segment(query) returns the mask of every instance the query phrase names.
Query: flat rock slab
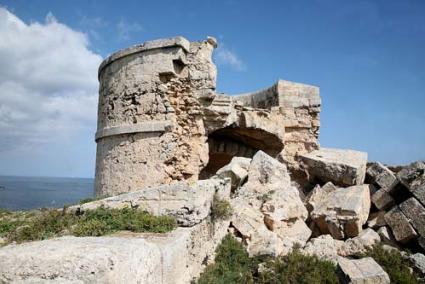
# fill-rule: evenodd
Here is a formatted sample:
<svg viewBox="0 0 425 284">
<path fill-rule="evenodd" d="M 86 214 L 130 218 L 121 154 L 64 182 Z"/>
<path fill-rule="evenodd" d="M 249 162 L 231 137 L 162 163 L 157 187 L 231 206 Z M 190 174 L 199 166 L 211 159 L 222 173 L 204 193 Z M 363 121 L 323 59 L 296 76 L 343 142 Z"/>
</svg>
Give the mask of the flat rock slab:
<svg viewBox="0 0 425 284">
<path fill-rule="evenodd" d="M 301 158 L 311 177 L 317 178 L 324 182 L 330 181 L 337 185 L 358 185 L 364 182 L 366 171 L 367 157 L 367 153 L 358 151 L 326 148 L 321 148 L 321 149 L 313 151 L 307 154 L 300 155 Z"/>
<path fill-rule="evenodd" d="M 205 265 L 205 259 L 212 259 L 215 249 L 227 232 L 228 222 L 211 224 L 204 221 L 196 226 L 189 228 L 179 228 L 169 233 L 164 234 L 142 233 L 120 232 L 110 236 L 98 237 L 78 237 L 68 236 L 47 240 L 7 246 L 0 249 L 0 283 L 144 283 L 148 284 L 175 283 L 188 283 L 195 277 L 199 276 Z"/>
<path fill-rule="evenodd" d="M 70 207 L 69 210 L 77 210 L 81 211 L 92 210 L 101 206 L 108 208 L 139 207 L 154 215 L 167 215 L 175 217 L 179 225 L 189 227 L 193 226 L 199 223 L 209 215 L 214 195 L 219 194 L 221 198 L 229 198 L 230 194 L 230 180 L 226 180 L 218 178 L 214 178 L 206 180 L 202 180 L 192 184 L 185 182 L 179 182 L 172 184 L 145 188 L 141 190 L 127 193 L 75 206 Z"/>
<path fill-rule="evenodd" d="M 344 276 L 343 283 L 360 284 L 374 283 L 375 284 L 389 284 L 390 280 L 388 275 L 382 268 L 373 258 L 369 257 L 364 258 L 360 259 L 353 259 L 353 260 L 341 257 L 338 260 L 338 267 L 342 272 Z"/>
<path fill-rule="evenodd" d="M 346 237 L 355 237 L 361 232 L 363 224 L 365 224 L 368 218 L 370 207 L 370 191 L 368 185 L 359 185 L 346 188 L 338 188 L 320 199 L 315 208 L 311 213 L 311 217 L 315 222 L 323 234 L 330 233 L 335 239 L 342 239 Z"/>
</svg>

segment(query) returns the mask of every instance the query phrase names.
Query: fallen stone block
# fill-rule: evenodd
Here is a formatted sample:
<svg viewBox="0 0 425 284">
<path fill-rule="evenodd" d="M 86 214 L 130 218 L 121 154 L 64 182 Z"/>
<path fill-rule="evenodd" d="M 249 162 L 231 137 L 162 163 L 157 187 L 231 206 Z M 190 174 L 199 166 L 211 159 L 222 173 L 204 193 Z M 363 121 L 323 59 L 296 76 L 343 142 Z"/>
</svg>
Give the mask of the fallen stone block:
<svg viewBox="0 0 425 284">
<path fill-rule="evenodd" d="M 425 255 L 420 253 L 415 253 L 417 254 L 414 254 L 409 257 L 414 266 L 421 274 L 425 275 Z"/>
<path fill-rule="evenodd" d="M 420 202 L 413 197 L 412 197 L 403 202 L 404 203 L 399 204 L 399 207 L 404 214 L 410 221 L 410 222 L 418 233 L 422 236 L 425 237 L 425 209 Z"/>
<path fill-rule="evenodd" d="M 316 185 L 313 189 L 307 196 L 306 201 L 307 199 L 307 207 L 310 212 L 317 208 L 317 205 L 321 203 L 327 196 L 330 193 L 336 190 L 337 188 L 336 186 L 331 183 L 333 182 L 329 182 L 327 183 L 321 187 L 320 185 Z"/>
<path fill-rule="evenodd" d="M 241 186 L 243 182 L 247 179 L 248 175 L 248 171 L 250 164 L 251 160 L 250 158 L 240 157 L 233 157 L 230 163 L 222 168 L 218 170 L 216 174 L 221 178 L 230 178 L 231 180 L 232 191 L 235 191 L 235 189 Z"/>
<path fill-rule="evenodd" d="M 381 241 L 379 234 L 372 229 L 368 228 L 360 233 L 357 237 L 351 238 L 345 241 L 338 251 L 338 254 L 342 256 L 349 256 L 354 255 L 365 252 Z"/>
<path fill-rule="evenodd" d="M 292 248 L 296 243 L 302 247 L 303 247 L 309 239 L 312 233 L 311 231 L 304 221 L 298 218 L 295 222 L 282 222 L 275 228 L 274 232 L 285 242 L 286 246 Z"/>
<path fill-rule="evenodd" d="M 289 172 L 286 166 L 262 151 L 258 151 L 253 157 L 248 170 L 248 179 L 244 185 L 235 191 L 235 196 L 248 200 L 253 207 L 260 209 L 265 200 L 269 199 L 270 195 L 282 191 L 292 192 Z"/>
<path fill-rule="evenodd" d="M 423 204 L 425 205 L 425 161 L 419 161 L 413 163 L 406 167 L 405 167 L 396 174 L 398 178 L 404 186 L 408 188 L 411 193 Z"/>
<path fill-rule="evenodd" d="M 266 228 L 263 221 L 264 217 L 262 213 L 251 205 L 245 200 L 241 198 L 236 198 L 231 200 L 231 204 L 234 212 L 231 221 L 232 226 L 240 233 L 244 239 L 250 239 L 253 234 L 257 231 L 259 231 L 262 227 Z"/>
<path fill-rule="evenodd" d="M 363 183 L 365 178 L 367 158 L 367 153 L 358 151 L 324 148 L 319 149 L 306 154 L 300 155 L 302 161 L 310 176 L 317 178 L 324 182 L 330 181 L 337 185 L 358 185 Z"/>
<path fill-rule="evenodd" d="M 391 192 L 392 190 L 398 182 L 397 178 L 396 177 L 392 171 L 377 161 L 376 163 L 372 163 L 368 165 L 367 170 L 367 174 L 371 181 L 376 184 L 381 188 L 388 192 Z"/>
<path fill-rule="evenodd" d="M 276 257 L 277 256 L 288 253 L 290 249 L 283 242 L 277 235 L 277 234 L 269 230 L 264 226 L 252 233 L 251 237 L 247 242 L 247 251 L 250 256 L 267 255 Z"/>
<path fill-rule="evenodd" d="M 395 206 L 395 201 L 393 197 L 385 190 L 384 189 L 380 189 L 374 193 L 371 198 L 372 203 L 380 210 L 385 210 L 392 207 L 394 204 Z"/>
<path fill-rule="evenodd" d="M 331 192 L 322 200 L 317 204 L 317 208 L 311 212 L 310 216 L 317 225 L 323 234 L 330 233 L 335 239 L 342 239 L 346 237 L 355 237 L 361 232 L 363 224 L 365 224 L 368 218 L 370 207 L 370 202 L 369 185 L 358 185 L 345 188 L 339 188 Z"/>
<path fill-rule="evenodd" d="M 394 236 L 397 241 L 402 243 L 406 243 L 417 237 L 417 233 L 416 232 L 409 222 L 408 218 L 401 211 L 397 205 L 395 207 L 385 214 L 384 218 L 387 223 L 393 232 Z"/>
<path fill-rule="evenodd" d="M 221 198 L 230 198 L 230 181 L 216 178 L 205 180 L 201 180 L 192 185 L 185 182 L 179 182 L 172 184 L 145 188 L 141 190 L 127 193 L 95 201 L 79 205 L 69 207 L 68 210 L 77 211 L 81 211 L 92 210 L 101 206 L 108 208 L 139 207 L 154 215 L 167 215 L 175 217 L 179 226 L 185 226 L 189 227 L 198 224 L 210 214 L 210 210 L 213 199 L 215 193 L 219 194 Z"/>
<path fill-rule="evenodd" d="M 361 284 L 373 283 L 376 284 L 389 284 L 390 280 L 388 275 L 382 268 L 373 258 L 369 257 L 364 258 L 360 259 L 355 259 L 351 260 L 346 258 L 340 257 L 338 260 L 338 267 L 343 275 L 342 283 Z"/>
<path fill-rule="evenodd" d="M 338 256 L 338 252 L 340 248 L 344 242 L 342 241 L 333 239 L 331 235 L 322 235 L 318 237 L 310 239 L 307 243 L 302 250 L 303 253 L 307 255 L 314 255 L 322 259 L 331 261 L 337 263 Z"/>
<path fill-rule="evenodd" d="M 283 221 L 291 221 L 297 219 L 306 220 L 308 215 L 308 211 L 301 200 L 298 190 L 293 185 L 288 187 L 275 190 L 265 197 L 266 199 L 261 208 L 261 211 L 264 215 L 264 221 L 271 230 L 274 230 L 275 226 L 280 224 Z"/>
</svg>

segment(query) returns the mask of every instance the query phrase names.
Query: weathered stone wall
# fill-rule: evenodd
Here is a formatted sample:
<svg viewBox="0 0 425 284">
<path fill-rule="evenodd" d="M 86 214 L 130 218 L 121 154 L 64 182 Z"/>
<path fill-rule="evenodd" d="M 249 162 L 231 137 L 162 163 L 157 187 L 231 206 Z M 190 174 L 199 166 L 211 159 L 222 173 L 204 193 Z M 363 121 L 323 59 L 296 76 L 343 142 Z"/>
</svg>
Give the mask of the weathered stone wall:
<svg viewBox="0 0 425 284">
<path fill-rule="evenodd" d="M 102 63 L 99 69 L 100 90 L 99 95 L 98 130 L 96 134 L 97 148 L 96 176 L 95 189 L 97 195 L 109 195 L 136 190 L 142 187 L 169 183 L 174 180 L 191 179 L 196 180 L 200 169 L 205 166 L 208 158 L 208 151 L 199 102 L 197 98 L 200 91 L 215 90 L 215 67 L 211 61 L 213 45 L 210 41 L 191 43 L 180 37 L 150 42 L 124 50 L 112 55 Z"/>
<path fill-rule="evenodd" d="M 137 190 L 143 187 L 169 183 L 180 180 L 195 180 L 211 176 L 236 155 L 251 157 L 259 150 L 288 163 L 290 169 L 297 169 L 297 155 L 318 148 L 320 100 L 318 87 L 315 87 L 281 80 L 266 90 L 233 96 L 215 93 L 217 69 L 212 60 L 212 53 L 217 44 L 214 38 L 199 42 L 190 42 L 183 38 L 176 38 L 152 41 L 117 52 L 106 59 L 99 68 L 100 89 L 99 94 L 98 128 L 96 139 L 98 144 L 97 153 L 95 190 L 97 195 L 110 195 Z"/>
</svg>

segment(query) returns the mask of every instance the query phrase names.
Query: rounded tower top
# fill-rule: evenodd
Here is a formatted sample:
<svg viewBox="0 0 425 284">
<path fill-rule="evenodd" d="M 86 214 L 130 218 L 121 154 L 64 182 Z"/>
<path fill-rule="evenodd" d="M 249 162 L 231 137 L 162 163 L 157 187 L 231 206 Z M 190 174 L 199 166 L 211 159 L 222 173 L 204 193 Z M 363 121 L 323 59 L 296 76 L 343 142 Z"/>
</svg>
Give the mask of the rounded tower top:
<svg viewBox="0 0 425 284">
<path fill-rule="evenodd" d="M 190 48 L 190 42 L 186 38 L 179 36 L 176 37 L 147 41 L 141 44 L 134 45 L 130 47 L 123 49 L 113 53 L 103 60 L 99 67 L 98 72 L 98 79 L 105 67 L 115 61 L 121 58 L 137 53 L 149 50 L 165 48 L 170 47 L 177 46 L 181 47 L 184 51 L 189 52 Z"/>
</svg>

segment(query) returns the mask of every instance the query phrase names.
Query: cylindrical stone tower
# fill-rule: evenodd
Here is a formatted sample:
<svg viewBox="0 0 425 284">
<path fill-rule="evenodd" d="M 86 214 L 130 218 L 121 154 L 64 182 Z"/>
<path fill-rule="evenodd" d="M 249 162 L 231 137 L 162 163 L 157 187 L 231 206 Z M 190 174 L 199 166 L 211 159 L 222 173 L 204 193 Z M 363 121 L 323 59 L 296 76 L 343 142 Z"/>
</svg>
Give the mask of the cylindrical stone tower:
<svg viewBox="0 0 425 284">
<path fill-rule="evenodd" d="M 99 89 L 98 122 L 96 136 L 97 147 L 95 189 L 96 196 L 113 195 L 140 189 L 145 186 L 152 186 L 183 179 L 197 179 L 199 172 L 205 165 L 208 159 L 208 151 L 199 98 L 215 91 L 216 77 L 216 69 L 210 58 L 216 43 L 212 38 L 202 42 L 190 42 L 181 37 L 151 41 L 116 52 L 103 61 L 99 68 Z"/>
</svg>

